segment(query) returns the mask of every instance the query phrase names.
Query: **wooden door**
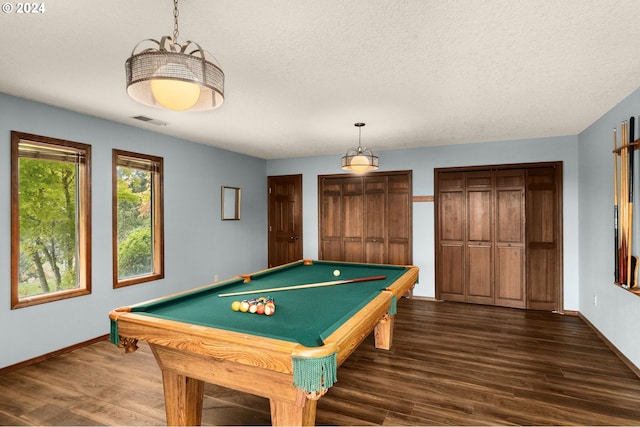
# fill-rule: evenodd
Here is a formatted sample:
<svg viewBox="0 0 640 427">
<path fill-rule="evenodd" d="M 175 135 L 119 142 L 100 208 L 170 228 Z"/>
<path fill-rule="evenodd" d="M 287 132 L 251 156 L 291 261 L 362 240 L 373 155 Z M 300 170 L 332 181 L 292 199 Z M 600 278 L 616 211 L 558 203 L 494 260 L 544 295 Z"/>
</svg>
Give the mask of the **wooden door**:
<svg viewBox="0 0 640 427">
<path fill-rule="evenodd" d="M 387 242 L 386 249 L 387 251 L 386 262 L 390 264 L 403 265 L 409 265 L 413 263 L 412 254 L 412 192 L 412 175 L 410 171 L 408 173 L 396 174 L 392 174 L 387 177 L 387 224 L 386 228 L 387 232 Z"/>
<path fill-rule="evenodd" d="M 465 290 L 464 279 L 466 275 L 465 250 L 465 232 L 466 214 L 464 173 L 458 172 L 449 172 L 436 174 L 437 201 L 436 224 L 437 241 L 436 272 L 437 283 L 436 290 L 436 298 L 453 301 L 465 302 Z"/>
<path fill-rule="evenodd" d="M 363 236 L 364 232 L 363 227 L 364 222 L 363 187 L 363 177 L 350 177 L 342 179 L 342 202 L 343 208 L 342 212 L 343 260 L 349 262 L 364 262 L 364 241 Z"/>
<path fill-rule="evenodd" d="M 302 175 L 288 175 L 286 176 L 274 176 L 268 177 L 268 263 L 270 268 L 279 265 L 298 260 L 302 258 Z"/>
<path fill-rule="evenodd" d="M 371 263 L 384 263 L 386 260 L 386 237 L 387 231 L 386 212 L 387 200 L 386 196 L 387 180 L 387 176 L 370 176 L 364 178 L 364 262 Z"/>
<path fill-rule="evenodd" d="M 551 162 L 517 165 L 507 165 L 435 170 L 436 204 L 436 298 L 448 300 L 498 305 L 510 307 L 562 311 L 562 162 Z"/>
<path fill-rule="evenodd" d="M 562 220 L 561 209 L 561 162 L 553 167 L 532 169 L 527 171 L 526 182 L 527 254 L 527 277 L 528 307 L 533 309 L 562 311 L 562 294 L 561 290 L 562 276 L 562 242 L 560 226 Z"/>
<path fill-rule="evenodd" d="M 377 172 L 359 176 L 349 174 L 318 176 L 319 236 L 319 259 L 330 260 L 405 265 L 412 265 L 412 171 L 393 171 L 391 172 Z"/>
<path fill-rule="evenodd" d="M 465 287 L 466 301 L 475 303 L 488 304 L 494 304 L 494 294 L 493 277 L 494 273 L 493 260 L 493 228 L 494 224 L 493 211 L 493 173 L 490 171 L 466 172 L 466 200 L 467 204 L 466 217 L 467 234 L 466 239 L 466 263 L 467 267 L 465 281 Z"/>
<path fill-rule="evenodd" d="M 496 189 L 495 218 L 496 235 L 495 240 L 495 305 L 518 308 L 526 308 L 525 255 L 525 199 L 524 170 L 520 169 L 496 171 L 495 185 Z"/>
<path fill-rule="evenodd" d="M 342 178 L 330 177 L 324 177 L 319 180 L 320 207 L 319 224 L 319 241 L 320 259 L 329 260 L 342 260 Z"/>
</svg>

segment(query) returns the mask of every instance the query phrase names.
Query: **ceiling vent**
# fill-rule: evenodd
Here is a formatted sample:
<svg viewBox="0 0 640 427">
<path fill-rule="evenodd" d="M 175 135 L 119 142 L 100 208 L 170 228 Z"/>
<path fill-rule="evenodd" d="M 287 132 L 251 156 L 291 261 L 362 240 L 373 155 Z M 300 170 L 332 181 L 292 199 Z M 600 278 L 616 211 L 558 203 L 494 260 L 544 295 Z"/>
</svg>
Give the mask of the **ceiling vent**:
<svg viewBox="0 0 640 427">
<path fill-rule="evenodd" d="M 169 123 L 163 121 L 144 116 L 134 116 L 133 119 L 149 123 L 158 126 L 167 126 L 168 124 Z"/>
</svg>

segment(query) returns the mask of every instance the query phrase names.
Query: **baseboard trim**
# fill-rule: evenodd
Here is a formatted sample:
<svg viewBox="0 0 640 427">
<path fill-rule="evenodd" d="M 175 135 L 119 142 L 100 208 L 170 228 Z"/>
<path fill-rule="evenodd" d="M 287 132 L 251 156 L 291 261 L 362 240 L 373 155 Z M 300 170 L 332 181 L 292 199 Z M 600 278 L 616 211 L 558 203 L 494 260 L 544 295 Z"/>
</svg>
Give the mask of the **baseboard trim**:
<svg viewBox="0 0 640 427">
<path fill-rule="evenodd" d="M 109 334 L 107 334 L 61 349 L 30 359 L 5 367 L 0 368 L 0 375 L 2 375 L 28 366 L 36 364 L 55 357 L 95 343 L 109 339 Z"/>
<path fill-rule="evenodd" d="M 617 349 L 618 348 L 606 338 L 588 319 L 578 312 L 578 315 L 597 335 L 618 357 L 633 373 L 640 378 L 640 368 L 639 368 L 621 352 Z"/>
<path fill-rule="evenodd" d="M 411 296 L 411 299 L 417 300 L 428 301 L 437 302 L 441 302 L 441 300 L 439 300 L 433 297 L 420 296 L 416 296 L 415 295 Z"/>
<path fill-rule="evenodd" d="M 579 312 L 574 310 L 565 310 L 561 313 L 558 314 L 561 314 L 571 316 L 579 316 Z"/>
</svg>

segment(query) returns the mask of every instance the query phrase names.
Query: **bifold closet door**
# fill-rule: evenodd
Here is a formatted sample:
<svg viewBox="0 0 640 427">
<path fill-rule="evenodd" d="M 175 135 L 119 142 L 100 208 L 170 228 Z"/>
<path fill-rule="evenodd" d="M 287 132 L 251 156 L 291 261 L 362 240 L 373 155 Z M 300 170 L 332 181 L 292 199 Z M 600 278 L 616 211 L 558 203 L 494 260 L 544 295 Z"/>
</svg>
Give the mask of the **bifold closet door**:
<svg viewBox="0 0 640 427">
<path fill-rule="evenodd" d="M 524 185 L 525 171 L 521 169 L 513 170 L 496 171 L 496 191 L 495 216 L 496 220 L 495 251 L 495 305 L 518 308 L 526 308 L 525 254 L 525 189 Z"/>
</svg>

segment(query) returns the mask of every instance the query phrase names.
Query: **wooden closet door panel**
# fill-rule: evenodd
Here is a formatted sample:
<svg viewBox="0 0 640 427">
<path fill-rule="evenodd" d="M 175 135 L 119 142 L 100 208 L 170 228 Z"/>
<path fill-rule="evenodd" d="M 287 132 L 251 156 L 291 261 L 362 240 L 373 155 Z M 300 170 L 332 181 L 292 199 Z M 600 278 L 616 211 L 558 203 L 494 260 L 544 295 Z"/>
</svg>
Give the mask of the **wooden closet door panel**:
<svg viewBox="0 0 640 427">
<path fill-rule="evenodd" d="M 554 272 L 555 268 L 555 261 L 556 257 L 553 249 L 543 247 L 536 245 L 530 246 L 527 262 L 527 274 L 529 282 L 528 293 L 528 307 L 534 309 L 547 310 L 556 310 L 554 294 L 556 291 L 554 284 L 555 276 Z"/>
<path fill-rule="evenodd" d="M 411 194 L 407 192 L 397 193 L 389 191 L 387 198 L 389 207 L 388 212 L 388 242 L 387 246 L 388 256 L 388 263 L 392 264 L 405 265 L 412 264 L 412 253 L 411 232 L 412 226 L 411 203 Z"/>
<path fill-rule="evenodd" d="M 499 244 L 524 245 L 524 187 L 517 189 L 498 189 L 496 193 L 496 242 Z"/>
<path fill-rule="evenodd" d="M 364 246 L 364 263 L 371 263 L 382 264 L 386 263 L 386 255 L 385 246 L 384 242 L 381 242 L 376 239 L 366 240 Z"/>
<path fill-rule="evenodd" d="M 396 241 L 390 240 L 387 246 L 387 263 L 397 265 L 410 265 L 412 264 L 410 251 L 408 242 L 402 241 Z"/>
<path fill-rule="evenodd" d="M 518 308 L 526 308 L 526 298 L 524 276 L 524 247 L 513 247 L 503 246 L 496 248 L 496 272 L 495 295 L 495 304 L 499 306 Z"/>
<path fill-rule="evenodd" d="M 329 240 L 327 241 L 322 241 L 320 244 L 321 250 L 320 259 L 325 260 L 339 261 L 343 259 L 342 252 L 342 241 L 333 241 Z"/>
<path fill-rule="evenodd" d="M 555 243 L 555 235 L 552 221 L 546 220 L 555 215 L 553 199 L 554 193 L 553 189 L 547 188 L 537 185 L 529 185 L 529 221 L 528 234 L 530 243 L 538 243 L 552 245 Z"/>
<path fill-rule="evenodd" d="M 322 180 L 321 187 L 322 202 L 320 224 L 320 233 L 321 239 L 330 238 L 340 238 L 342 231 L 342 206 L 341 179 L 326 178 Z"/>
<path fill-rule="evenodd" d="M 475 171 L 473 172 L 465 172 L 465 184 L 466 188 L 471 190 L 478 189 L 491 189 L 493 186 L 493 171 Z"/>
<path fill-rule="evenodd" d="M 444 243 L 440 247 L 440 253 L 438 259 L 438 287 L 439 293 L 438 298 L 453 301 L 465 302 L 465 297 L 464 280 L 466 267 L 465 266 L 464 248 L 463 244 Z"/>
<path fill-rule="evenodd" d="M 467 190 L 467 229 L 468 227 L 467 240 L 470 242 L 491 242 L 492 238 L 492 205 L 493 203 L 491 190 Z"/>
<path fill-rule="evenodd" d="M 359 263 L 364 262 L 363 255 L 363 245 L 361 239 L 353 238 L 345 238 L 343 243 L 344 249 L 344 255 L 342 260 L 349 262 L 357 262 Z"/>
<path fill-rule="evenodd" d="M 437 210 L 436 214 L 438 219 L 436 223 L 437 234 L 436 238 L 438 246 L 436 257 L 436 298 L 454 301 L 465 301 L 465 273 L 466 269 L 465 256 L 465 235 L 466 211 L 464 181 L 464 174 L 455 172 L 438 174 Z"/>
<path fill-rule="evenodd" d="M 467 203 L 466 222 L 467 226 L 466 245 L 466 259 L 468 268 L 466 273 L 465 290 L 467 302 L 490 304 L 494 304 L 493 264 L 494 260 L 493 247 L 493 205 L 494 201 L 493 182 L 493 172 L 482 171 L 466 173 L 467 192 L 466 190 Z"/>
<path fill-rule="evenodd" d="M 465 257 L 465 242 L 464 238 L 465 222 L 465 196 L 463 190 L 454 190 L 439 193 L 439 247 L 437 271 L 437 287 L 440 291 L 436 297 L 454 301 L 465 301 L 465 273 L 466 268 Z"/>
<path fill-rule="evenodd" d="M 467 245 L 467 266 L 468 266 L 466 278 L 466 301 L 469 302 L 487 304 L 493 304 L 494 300 L 493 271 L 493 250 L 492 245 Z"/>
<path fill-rule="evenodd" d="M 495 305 L 519 308 L 526 308 L 525 254 L 525 228 L 524 170 L 496 171 L 496 237 L 495 241 L 496 251 L 495 278 Z"/>
<path fill-rule="evenodd" d="M 343 220 L 342 224 L 343 248 L 343 256 L 345 261 L 352 262 L 364 262 L 364 256 L 363 246 L 364 220 L 363 195 L 363 181 L 362 177 L 357 177 L 353 178 L 343 178 L 342 185 Z"/>
<path fill-rule="evenodd" d="M 364 261 L 370 263 L 386 263 L 386 231 L 387 227 L 386 214 L 387 209 L 386 190 L 386 177 L 382 176 L 366 176 L 364 180 Z"/>
<path fill-rule="evenodd" d="M 464 242 L 465 218 L 465 197 L 463 189 L 458 191 L 451 191 L 441 192 L 439 196 L 439 234 L 440 240 Z"/>
<path fill-rule="evenodd" d="M 320 258 L 326 260 L 342 260 L 342 179 L 338 178 L 323 178 L 321 181 L 321 186 L 320 190 L 321 196 L 320 219 L 319 217 L 320 228 L 319 232 L 320 236 Z"/>
<path fill-rule="evenodd" d="M 405 171 L 401 173 L 389 175 L 387 178 L 387 187 L 388 221 L 387 234 L 388 242 L 387 248 L 388 254 L 388 263 L 392 264 L 409 265 L 413 264 L 412 229 L 413 222 L 412 207 L 413 203 L 412 198 L 412 171 Z"/>
<path fill-rule="evenodd" d="M 561 259 L 561 239 L 559 229 L 560 220 L 558 191 L 559 171 L 554 167 L 529 170 L 526 177 L 527 185 L 526 213 L 527 217 L 527 273 L 528 295 L 527 306 L 532 309 L 549 310 L 561 310 L 559 299 L 561 287 L 561 275 L 559 263 Z"/>
<path fill-rule="evenodd" d="M 388 234 L 390 239 L 403 240 L 408 240 L 410 236 L 410 227 L 408 226 L 410 221 L 410 213 L 407 207 L 409 206 L 410 200 L 409 201 L 410 196 L 406 193 L 388 193 L 388 203 L 391 207 L 388 212 Z"/>
</svg>

